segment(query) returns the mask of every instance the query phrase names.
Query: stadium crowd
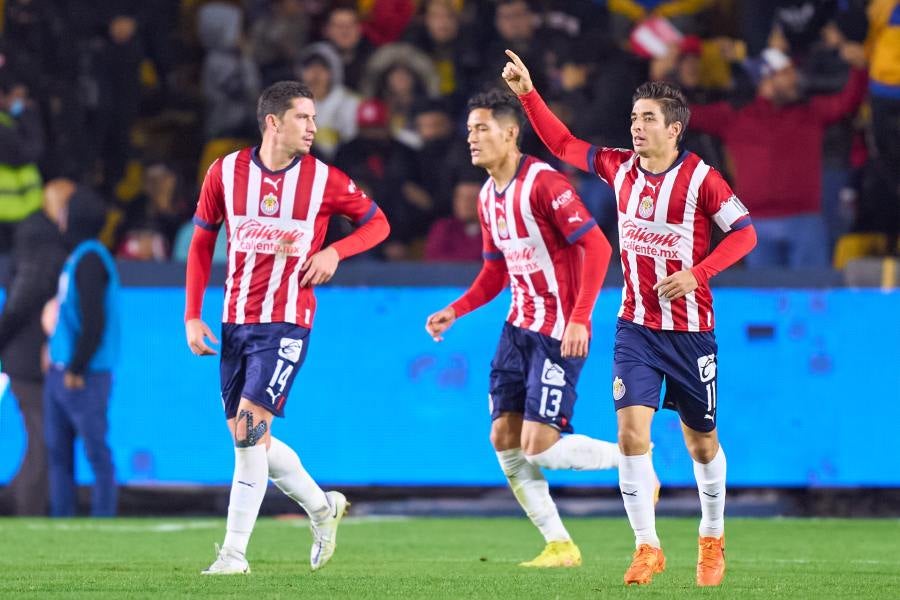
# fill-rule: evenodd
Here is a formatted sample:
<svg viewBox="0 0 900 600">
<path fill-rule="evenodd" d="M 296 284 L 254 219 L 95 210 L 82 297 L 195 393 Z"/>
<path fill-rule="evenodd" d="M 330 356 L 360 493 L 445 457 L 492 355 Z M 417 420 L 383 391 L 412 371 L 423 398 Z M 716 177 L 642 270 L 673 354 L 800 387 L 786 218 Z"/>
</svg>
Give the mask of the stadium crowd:
<svg viewBox="0 0 900 600">
<path fill-rule="evenodd" d="M 254 103 L 262 88 L 281 79 L 299 79 L 311 86 L 317 101 L 319 128 L 313 153 L 344 170 L 378 202 L 392 223 L 392 237 L 370 259 L 468 261 L 480 259 L 480 235 L 475 207 L 483 173 L 471 166 L 465 139 L 465 101 L 471 94 L 492 86 L 506 89 L 500 75 L 507 47 L 522 55 L 546 101 L 577 135 L 598 145 L 631 147 L 627 123 L 633 89 L 647 79 L 670 79 L 685 89 L 693 110 L 686 146 L 723 172 L 754 217 L 761 243 L 746 266 L 840 267 L 855 254 L 896 254 L 900 201 L 900 3 L 894 0 L 359 0 L 352 2 L 317 0 L 122 0 L 100 4 L 83 0 L 8 0 L 4 5 L 0 51 L 0 253 L 13 249 L 16 225 L 42 206 L 42 185 L 64 178 L 103 197 L 110 211 L 101 238 L 119 259 L 185 260 L 199 183 L 214 158 L 259 140 Z M 617 240 L 614 197 L 607 184 L 558 163 L 528 130 L 522 149 L 560 167 L 570 178 L 610 240 Z M 221 238 L 216 257 L 224 261 L 225 240 Z M 334 223 L 335 235 L 349 225 Z"/>
</svg>

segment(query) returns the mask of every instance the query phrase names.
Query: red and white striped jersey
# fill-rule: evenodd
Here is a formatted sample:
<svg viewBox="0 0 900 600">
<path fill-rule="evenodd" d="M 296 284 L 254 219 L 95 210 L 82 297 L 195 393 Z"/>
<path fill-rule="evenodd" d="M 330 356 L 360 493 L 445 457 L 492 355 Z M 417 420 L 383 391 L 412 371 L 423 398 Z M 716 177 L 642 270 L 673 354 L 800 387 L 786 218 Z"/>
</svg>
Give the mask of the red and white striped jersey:
<svg viewBox="0 0 900 600">
<path fill-rule="evenodd" d="M 482 188 L 479 197 L 479 218 L 482 226 L 484 259 L 489 260 L 504 259 L 510 279 L 512 299 L 507 321 L 513 325 L 560 339 L 577 297 L 581 278 L 582 250 L 573 244 L 596 224 L 567 179 L 547 164 L 531 156 L 523 156 L 516 175 L 503 191 L 496 191 L 493 180 L 489 178 Z"/>
<path fill-rule="evenodd" d="M 618 313 L 621 318 L 654 329 L 678 331 L 707 331 L 714 328 L 712 297 L 709 286 L 704 284 L 682 298 L 672 301 L 659 297 L 653 286 L 660 280 L 676 272 L 693 267 L 708 255 L 713 221 L 724 233 L 750 225 L 749 213 L 719 172 L 704 163 L 696 154 L 685 151 L 667 171 L 655 175 L 640 168 L 638 155 L 632 150 L 591 147 L 588 164 L 596 174 L 613 187 L 617 199 L 620 252 L 624 278 L 621 308 Z"/>
<path fill-rule="evenodd" d="M 315 298 L 311 287 L 300 287 L 300 271 L 307 258 L 321 249 L 330 217 L 335 214 L 344 215 L 361 226 L 376 213 L 377 206 L 345 173 L 318 160 L 310 154 L 296 159 L 290 166 L 278 171 L 269 171 L 258 158 L 256 148 L 245 148 L 215 161 L 207 172 L 194 218 L 195 225 L 215 231 L 224 221 L 228 240 L 228 264 L 222 322 L 241 324 L 285 322 L 311 328 L 315 309 Z"/>
</svg>

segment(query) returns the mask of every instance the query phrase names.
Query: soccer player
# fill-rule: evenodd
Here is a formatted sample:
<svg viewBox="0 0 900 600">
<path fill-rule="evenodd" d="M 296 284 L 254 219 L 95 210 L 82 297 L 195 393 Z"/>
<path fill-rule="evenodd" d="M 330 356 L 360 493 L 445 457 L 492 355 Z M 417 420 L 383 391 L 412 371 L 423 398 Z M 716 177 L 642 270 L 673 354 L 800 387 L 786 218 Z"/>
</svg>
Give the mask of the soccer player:
<svg viewBox="0 0 900 600">
<path fill-rule="evenodd" d="M 724 513 L 726 460 L 716 432 L 717 353 L 709 279 L 747 254 L 755 246 L 756 236 L 748 212 L 719 173 L 704 163 L 696 154 L 679 150 L 690 116 L 684 96 L 675 86 L 661 82 L 644 83 L 635 91 L 630 123 L 634 150 L 598 148 L 574 137 L 548 108 L 534 88 L 527 68 L 515 53 L 506 50 L 510 60 L 501 74 L 519 98 L 536 132 L 555 155 L 578 168 L 596 174 L 613 187 L 617 198 L 621 257 L 625 281 L 614 348 L 613 396 L 617 412 L 619 445 L 622 455 L 619 467 L 620 490 L 636 540 L 636 552 L 624 578 L 626 584 L 647 584 L 666 564 L 655 527 L 654 491 L 656 480 L 649 452 L 651 421 L 659 405 L 662 381 L 667 384 L 663 407 L 679 411 L 685 443 L 692 458 L 701 504 L 699 551 L 696 579 L 698 586 L 719 585 L 724 575 Z M 713 223 L 728 234 L 712 252 L 708 251 Z"/>
<path fill-rule="evenodd" d="M 590 317 L 611 257 L 611 247 L 565 177 L 545 163 L 520 152 L 518 142 L 522 119 L 519 103 L 511 94 L 494 91 L 472 97 L 469 103 L 468 140 L 472 163 L 490 174 L 479 194 L 478 212 L 483 238 L 483 268 L 464 295 L 447 307 L 427 317 L 426 331 L 438 342 L 455 320 L 494 299 L 509 280 L 513 298 L 491 366 L 489 403 L 492 422 L 490 438 L 513 493 L 547 543 L 540 556 L 521 565 L 528 567 L 569 567 L 581 565 L 581 554 L 563 525 L 540 468 L 592 470 L 615 468 L 620 457 L 614 444 L 571 433 L 577 382 L 588 352 Z"/>
<path fill-rule="evenodd" d="M 338 526 L 348 504 L 343 494 L 335 491 L 323 492 L 303 467 L 295 451 L 271 434 L 273 416 L 281 416 L 293 381 L 305 358 L 315 309 L 314 286 L 330 281 L 341 259 L 369 249 L 387 237 L 390 228 L 380 208 L 342 172 L 309 155 L 316 131 L 316 110 L 311 91 L 302 83 L 282 80 L 261 92 L 256 113 L 262 136 L 261 145 L 235 152 L 213 162 L 205 178 L 194 218 L 195 228 L 187 260 L 185 325 L 188 347 L 199 356 L 216 354 L 206 342 L 218 343 L 209 327 L 200 319 L 203 294 L 208 281 L 217 232 L 224 222 L 228 236 L 228 266 L 222 322 L 221 392 L 227 423 L 234 440 L 235 463 L 224 543 L 214 563 L 202 573 L 212 575 L 250 573 L 245 553 L 269 479 L 309 514 L 314 539 L 309 560 L 313 571 L 323 567 L 334 553 Z M 330 216 L 345 215 L 360 227 L 353 233 L 322 250 Z"/>
</svg>

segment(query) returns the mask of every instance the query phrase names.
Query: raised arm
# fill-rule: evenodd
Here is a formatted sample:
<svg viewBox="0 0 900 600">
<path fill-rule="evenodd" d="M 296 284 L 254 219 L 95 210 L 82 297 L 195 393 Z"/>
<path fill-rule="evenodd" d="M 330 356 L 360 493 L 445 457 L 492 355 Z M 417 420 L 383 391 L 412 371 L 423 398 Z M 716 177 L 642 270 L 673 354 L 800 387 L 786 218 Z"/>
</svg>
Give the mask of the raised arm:
<svg viewBox="0 0 900 600">
<path fill-rule="evenodd" d="M 519 98 L 532 127 L 549 150 L 557 157 L 565 162 L 585 171 L 592 172 L 592 168 L 588 163 L 588 158 L 592 145 L 575 137 L 549 108 L 535 89 L 528 70 L 520 58 L 510 50 L 505 51 L 510 60 L 503 69 L 502 76 L 510 88 Z"/>
</svg>

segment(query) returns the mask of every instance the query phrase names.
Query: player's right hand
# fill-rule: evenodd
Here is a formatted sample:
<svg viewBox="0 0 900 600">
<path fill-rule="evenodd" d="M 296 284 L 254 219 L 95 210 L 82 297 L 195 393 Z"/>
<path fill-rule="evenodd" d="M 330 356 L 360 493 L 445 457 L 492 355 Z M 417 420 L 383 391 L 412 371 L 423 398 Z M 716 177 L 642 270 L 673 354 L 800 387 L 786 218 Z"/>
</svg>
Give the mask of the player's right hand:
<svg viewBox="0 0 900 600">
<path fill-rule="evenodd" d="M 508 48 L 505 52 L 512 62 L 507 62 L 502 71 L 502 76 L 512 91 L 518 95 L 523 95 L 528 93 L 534 89 L 534 87 L 529 71 L 518 55 Z"/>
<path fill-rule="evenodd" d="M 200 319 L 189 319 L 185 324 L 187 343 L 192 353 L 199 356 L 218 354 L 215 350 L 208 346 L 205 340 L 207 338 L 213 343 L 217 344 L 218 341 L 208 326 Z"/>
<path fill-rule="evenodd" d="M 435 342 L 439 342 L 443 340 L 442 334 L 451 327 L 456 318 L 455 310 L 451 307 L 447 307 L 435 313 L 434 313 L 427 318 L 425 328 L 429 335 L 433 338 Z"/>
</svg>

